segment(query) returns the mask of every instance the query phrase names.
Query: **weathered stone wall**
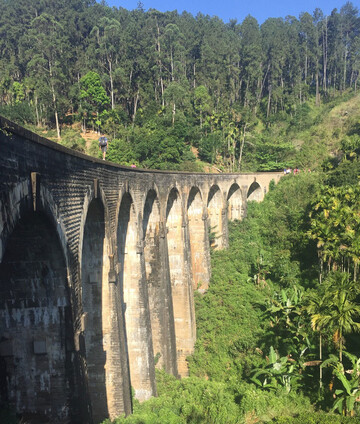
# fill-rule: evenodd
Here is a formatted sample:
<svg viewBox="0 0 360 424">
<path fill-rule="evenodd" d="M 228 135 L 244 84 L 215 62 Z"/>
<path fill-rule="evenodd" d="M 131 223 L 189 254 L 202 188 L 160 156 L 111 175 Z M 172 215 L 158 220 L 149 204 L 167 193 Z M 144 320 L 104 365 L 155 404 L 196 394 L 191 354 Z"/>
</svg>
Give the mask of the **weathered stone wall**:
<svg viewBox="0 0 360 424">
<path fill-rule="evenodd" d="M 280 178 L 281 173 L 247 174 L 198 174 L 152 171 L 122 167 L 76 153 L 25 130 L 0 117 L 0 368 L 1 402 L 7 402 L 21 413 L 55 421 L 96 422 L 106 417 L 131 412 L 130 386 L 134 388 L 136 395 L 141 401 L 156 394 L 154 357 L 159 365 L 175 375 L 187 376 L 186 358 L 193 350 L 195 339 L 195 321 L 193 289 L 207 290 L 210 276 L 209 245 L 209 230 L 215 233 L 214 243 L 220 248 L 227 246 L 227 219 L 241 219 L 246 213 L 247 196 L 261 201 L 271 180 Z"/>
</svg>

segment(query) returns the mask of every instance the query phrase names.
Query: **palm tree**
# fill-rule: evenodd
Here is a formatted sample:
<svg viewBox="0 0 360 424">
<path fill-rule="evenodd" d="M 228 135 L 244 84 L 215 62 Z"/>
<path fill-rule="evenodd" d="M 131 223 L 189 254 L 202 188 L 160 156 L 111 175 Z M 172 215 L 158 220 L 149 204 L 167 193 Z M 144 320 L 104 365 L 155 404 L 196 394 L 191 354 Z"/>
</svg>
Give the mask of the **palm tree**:
<svg viewBox="0 0 360 424">
<path fill-rule="evenodd" d="M 322 332 L 324 331 L 324 327 L 322 325 L 319 321 L 318 317 L 322 315 L 326 304 L 324 294 L 323 292 L 317 292 L 313 293 L 309 299 L 309 302 L 306 309 L 311 318 L 311 327 L 313 331 L 319 332 L 319 360 L 322 361 Z M 322 388 L 322 369 L 320 366 L 319 371 L 319 381 L 320 391 Z"/>
<path fill-rule="evenodd" d="M 327 262 L 329 272 L 331 269 L 331 264 L 333 269 L 343 269 L 346 261 L 348 265 L 348 272 L 352 263 L 353 267 L 354 280 L 357 280 L 357 268 L 360 261 L 360 216 L 358 212 L 360 207 L 360 186 L 352 187 L 333 187 L 323 186 L 318 194 L 311 211 L 310 215 L 311 221 L 310 220 L 311 227 L 308 232 L 308 236 L 317 242 L 321 270 L 320 275 L 320 282 L 322 275 L 322 263 Z"/>
<path fill-rule="evenodd" d="M 349 280 L 349 273 L 334 272 L 328 276 L 326 283 L 327 288 L 323 300 L 323 307 L 316 313 L 312 315 L 312 324 L 314 328 L 332 328 L 334 331 L 334 338 L 339 344 L 339 359 L 342 363 L 342 354 L 344 346 L 344 341 L 343 336 L 348 333 L 355 332 L 360 332 L 360 323 L 355 320 L 360 318 L 360 306 L 354 302 L 354 298 L 358 290 L 354 282 Z"/>
</svg>

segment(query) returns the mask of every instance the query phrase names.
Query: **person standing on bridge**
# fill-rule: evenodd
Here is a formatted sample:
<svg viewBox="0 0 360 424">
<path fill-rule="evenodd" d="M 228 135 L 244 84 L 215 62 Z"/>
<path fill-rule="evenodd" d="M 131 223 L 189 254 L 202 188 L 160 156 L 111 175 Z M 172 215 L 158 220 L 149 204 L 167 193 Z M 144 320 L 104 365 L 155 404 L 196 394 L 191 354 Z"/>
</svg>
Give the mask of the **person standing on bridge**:
<svg viewBox="0 0 360 424">
<path fill-rule="evenodd" d="M 99 140 L 99 148 L 102 152 L 103 158 L 103 160 L 105 160 L 107 149 L 108 144 L 108 140 L 103 133 L 104 132 L 101 132 Z"/>
</svg>

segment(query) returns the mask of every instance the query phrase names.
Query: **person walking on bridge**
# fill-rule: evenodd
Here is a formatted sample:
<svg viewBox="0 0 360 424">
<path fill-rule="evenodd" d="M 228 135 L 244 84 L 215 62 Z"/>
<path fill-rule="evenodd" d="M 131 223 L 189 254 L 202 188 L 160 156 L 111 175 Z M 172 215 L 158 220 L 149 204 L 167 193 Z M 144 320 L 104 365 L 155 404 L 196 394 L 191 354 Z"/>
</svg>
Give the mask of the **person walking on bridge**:
<svg viewBox="0 0 360 424">
<path fill-rule="evenodd" d="M 103 160 L 105 160 L 107 149 L 108 144 L 108 140 L 105 136 L 103 132 L 101 132 L 99 140 L 99 148 L 102 152 L 103 158 Z"/>
</svg>

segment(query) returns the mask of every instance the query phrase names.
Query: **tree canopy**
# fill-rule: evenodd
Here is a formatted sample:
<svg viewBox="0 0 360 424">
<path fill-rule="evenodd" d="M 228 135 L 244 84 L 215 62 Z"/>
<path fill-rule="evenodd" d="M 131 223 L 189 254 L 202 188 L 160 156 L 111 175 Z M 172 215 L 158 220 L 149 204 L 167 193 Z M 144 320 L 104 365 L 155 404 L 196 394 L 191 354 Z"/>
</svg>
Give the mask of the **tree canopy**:
<svg viewBox="0 0 360 424">
<path fill-rule="evenodd" d="M 225 23 L 216 17 L 171 11 L 162 13 L 152 9 L 146 12 L 140 7 L 131 11 L 88 0 L 64 0 L 55 2 L 30 0 L 0 0 L 0 113 L 23 123 L 56 128 L 60 140 L 62 128 L 71 123 L 82 122 L 84 128 L 103 129 L 116 139 L 131 140 L 133 131 L 146 132 L 145 128 L 156 127 L 170 139 L 176 125 L 186 128 L 186 146 L 198 149 L 200 158 L 213 163 L 225 170 L 280 169 L 294 157 L 294 144 L 289 142 L 285 127 L 281 133 L 271 132 L 278 120 L 287 122 L 291 128 L 304 128 L 309 122 L 309 105 L 314 101 L 319 106 L 347 90 L 357 91 L 360 67 L 360 21 L 358 9 L 349 2 L 326 17 L 319 8 L 312 13 L 305 12 L 298 17 L 269 18 L 261 26 L 253 16 L 247 16 L 241 23 L 235 20 Z M 184 162 L 191 162 L 195 158 L 174 152 L 182 149 L 181 143 L 174 149 L 172 142 L 167 141 L 170 151 L 162 167 L 178 168 Z M 150 159 L 145 166 L 157 166 L 158 161 Z M 137 146 L 130 143 L 130 147 L 137 158 Z"/>
</svg>

